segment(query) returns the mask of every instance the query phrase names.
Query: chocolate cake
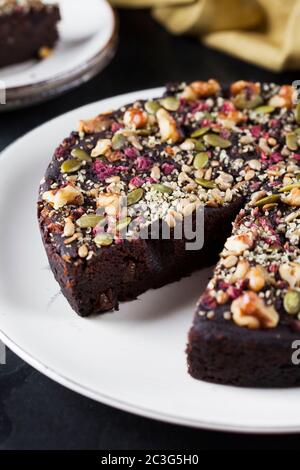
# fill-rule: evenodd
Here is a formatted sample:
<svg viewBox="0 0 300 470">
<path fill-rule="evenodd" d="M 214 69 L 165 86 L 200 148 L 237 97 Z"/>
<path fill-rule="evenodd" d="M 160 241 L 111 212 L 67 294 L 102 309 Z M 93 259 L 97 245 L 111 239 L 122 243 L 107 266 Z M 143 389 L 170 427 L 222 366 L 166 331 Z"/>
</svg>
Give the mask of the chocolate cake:
<svg viewBox="0 0 300 470">
<path fill-rule="evenodd" d="M 39 0 L 0 0 L 0 67 L 11 65 L 35 58 L 43 59 L 50 54 L 58 38 L 57 24 L 60 19 L 60 14 L 58 5 L 54 4 L 47 4 Z"/>
<path fill-rule="evenodd" d="M 133 299 L 149 288 L 157 288 L 189 274 L 194 270 L 213 263 L 221 252 L 213 277 L 199 301 L 187 348 L 189 371 L 194 378 L 221 383 L 251 386 L 291 386 L 300 383 L 300 370 L 292 363 L 293 345 L 300 331 L 300 175 L 300 106 L 294 103 L 294 91 L 291 86 L 241 81 L 223 87 L 215 80 L 167 86 L 163 96 L 153 100 L 134 102 L 117 110 L 80 123 L 78 131 L 72 133 L 56 150 L 41 185 L 38 206 L 39 222 L 44 243 L 52 270 L 64 294 L 75 311 L 84 316 L 117 309 L 119 301 Z M 188 221 L 197 242 L 202 229 L 203 246 L 195 244 L 196 249 L 186 249 L 191 237 L 176 230 Z"/>
</svg>

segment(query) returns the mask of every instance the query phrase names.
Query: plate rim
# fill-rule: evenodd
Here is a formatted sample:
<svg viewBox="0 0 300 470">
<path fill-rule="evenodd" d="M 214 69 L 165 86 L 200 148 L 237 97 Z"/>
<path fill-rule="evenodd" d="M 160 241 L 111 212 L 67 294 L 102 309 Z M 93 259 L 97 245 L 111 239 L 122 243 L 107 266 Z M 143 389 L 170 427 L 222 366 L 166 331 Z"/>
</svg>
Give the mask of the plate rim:
<svg viewBox="0 0 300 470">
<path fill-rule="evenodd" d="M 290 426 L 285 424 L 281 425 L 272 426 L 256 424 L 246 425 L 230 424 L 222 422 L 188 418 L 179 415 L 166 413 L 147 407 L 136 405 L 128 400 L 121 400 L 118 398 L 114 398 L 104 393 L 79 383 L 50 367 L 20 346 L 8 335 L 0 328 L 0 339 L 3 343 L 23 360 L 41 373 L 63 386 L 77 393 L 93 400 L 136 415 L 165 422 L 172 424 L 217 431 L 233 432 L 255 434 L 292 434 L 300 431 L 300 424 L 294 424 Z M 142 97 L 159 95 L 165 87 L 155 87 L 121 94 L 95 101 L 73 109 L 59 115 L 45 122 L 19 137 L 15 141 L 4 148 L 0 153 L 0 164 L 10 158 L 9 154 L 15 145 L 24 139 L 29 138 L 39 129 L 76 112 L 86 112 L 87 108 L 99 105 L 105 107 L 112 99 L 117 100 L 128 100 L 139 99 Z"/>
</svg>

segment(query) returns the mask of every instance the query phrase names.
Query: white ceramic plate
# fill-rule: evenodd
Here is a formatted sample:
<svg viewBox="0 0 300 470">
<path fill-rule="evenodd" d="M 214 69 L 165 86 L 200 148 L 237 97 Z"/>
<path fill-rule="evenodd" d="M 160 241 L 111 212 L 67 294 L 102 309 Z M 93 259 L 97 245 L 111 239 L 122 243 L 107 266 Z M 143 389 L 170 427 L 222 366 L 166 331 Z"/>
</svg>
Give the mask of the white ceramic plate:
<svg viewBox="0 0 300 470">
<path fill-rule="evenodd" d="M 213 429 L 249 432 L 271 432 L 276 433 L 300 431 L 300 389 L 274 390 L 245 389 L 215 385 L 194 380 L 188 376 L 186 369 L 185 348 L 187 332 L 191 324 L 195 303 L 209 276 L 211 270 L 203 270 L 188 278 L 159 290 L 147 292 L 134 302 L 121 304 L 120 311 L 89 319 L 80 319 L 71 309 L 62 295 L 50 271 L 40 237 L 36 217 L 36 202 L 39 182 L 49 162 L 55 146 L 75 127 L 78 120 L 143 97 L 153 97 L 162 91 L 158 89 L 124 95 L 92 104 L 64 115 L 36 129 L 17 141 L 0 155 L 0 338 L 17 354 L 44 374 L 75 391 L 104 403 L 145 416 L 180 424 Z"/>
<path fill-rule="evenodd" d="M 91 78 L 105 66 L 112 57 L 115 49 L 116 41 L 116 22 L 114 12 L 106 0 L 56 0 L 60 7 L 62 19 L 59 25 L 60 38 L 51 56 L 45 60 L 39 61 L 34 60 L 0 69 L 0 82 L 5 84 L 7 99 L 7 104 L 0 107 L 1 111 L 42 101 L 68 90 Z M 49 0 L 48 3 L 55 3 L 55 0 Z"/>
</svg>

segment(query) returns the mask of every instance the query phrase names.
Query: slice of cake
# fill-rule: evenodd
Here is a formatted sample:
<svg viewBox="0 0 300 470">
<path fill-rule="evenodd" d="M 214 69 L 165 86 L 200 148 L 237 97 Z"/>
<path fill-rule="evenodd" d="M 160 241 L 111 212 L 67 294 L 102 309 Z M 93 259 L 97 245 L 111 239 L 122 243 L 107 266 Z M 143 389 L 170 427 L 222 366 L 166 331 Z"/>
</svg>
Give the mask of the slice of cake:
<svg viewBox="0 0 300 470">
<path fill-rule="evenodd" d="M 60 19 L 59 7 L 54 4 L 47 4 L 39 0 L 0 0 L 0 67 L 2 67 L 22 62 L 34 58 L 44 58 L 49 55 L 58 38 L 57 24 Z"/>
<path fill-rule="evenodd" d="M 80 123 L 78 131 L 72 133 L 57 149 L 41 184 L 38 208 L 39 222 L 44 243 L 52 270 L 64 294 L 76 312 L 85 316 L 118 308 L 118 301 L 133 299 L 148 289 L 159 287 L 189 274 L 195 269 L 213 263 L 221 251 L 221 257 L 212 280 L 200 300 L 193 327 L 189 335 L 188 358 L 190 372 L 194 377 L 217 382 L 244 385 L 282 386 L 298 384 L 300 373 L 292 362 L 292 344 L 300 330 L 300 259 L 298 222 L 300 202 L 299 164 L 300 132 L 300 107 L 293 105 L 293 87 L 238 81 L 227 88 L 214 80 L 166 87 L 164 95 L 153 100 L 134 102 L 117 110 Z M 189 238 L 185 233 L 178 236 L 177 229 L 188 219 L 196 237 L 203 228 L 203 244 L 192 250 L 186 249 Z M 233 232 L 229 239 L 231 225 L 234 220 Z M 170 237 L 162 236 L 168 228 Z"/>
</svg>

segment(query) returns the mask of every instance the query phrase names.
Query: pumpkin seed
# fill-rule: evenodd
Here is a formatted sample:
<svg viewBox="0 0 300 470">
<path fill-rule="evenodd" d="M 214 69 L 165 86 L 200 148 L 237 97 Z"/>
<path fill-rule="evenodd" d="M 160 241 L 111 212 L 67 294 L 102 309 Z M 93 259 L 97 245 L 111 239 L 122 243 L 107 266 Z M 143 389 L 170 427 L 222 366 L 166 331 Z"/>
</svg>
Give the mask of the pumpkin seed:
<svg viewBox="0 0 300 470">
<path fill-rule="evenodd" d="M 154 101 L 147 101 L 145 104 L 145 110 L 150 114 L 154 114 L 159 110 L 160 106 L 160 104 L 158 102 Z"/>
<path fill-rule="evenodd" d="M 97 226 L 98 224 L 104 220 L 104 216 L 102 216 L 94 214 L 88 214 L 84 215 L 76 221 L 76 224 L 81 228 L 93 228 Z"/>
<path fill-rule="evenodd" d="M 207 180 L 202 178 L 198 178 L 195 180 L 197 184 L 206 189 L 211 189 L 215 188 L 216 185 L 214 181 L 210 180 Z"/>
<path fill-rule="evenodd" d="M 194 138 L 200 137 L 207 133 L 210 129 L 210 127 L 206 127 L 208 126 L 204 127 L 203 127 L 196 130 L 191 134 L 191 137 Z"/>
<path fill-rule="evenodd" d="M 201 141 L 196 139 L 189 138 L 185 140 L 185 143 L 192 142 L 194 145 L 194 150 L 198 151 L 200 152 L 205 150 L 205 147 Z"/>
<path fill-rule="evenodd" d="M 65 160 L 61 166 L 61 172 L 64 173 L 71 173 L 77 171 L 81 168 L 82 164 L 82 162 L 78 160 L 74 159 L 70 159 L 72 160 Z"/>
<path fill-rule="evenodd" d="M 205 167 L 209 159 L 209 156 L 207 152 L 201 152 L 197 154 L 194 159 L 193 165 L 196 170 L 201 169 Z"/>
<path fill-rule="evenodd" d="M 247 97 L 245 93 L 241 92 L 243 93 L 238 94 L 233 98 L 233 102 L 235 106 L 239 109 L 252 109 L 258 107 L 263 101 L 261 96 L 253 94 L 250 98 Z"/>
<path fill-rule="evenodd" d="M 127 200 L 127 205 L 130 206 L 136 204 L 143 196 L 144 192 L 142 188 L 138 188 L 128 193 Z"/>
<path fill-rule="evenodd" d="M 272 194 L 274 195 L 267 196 L 259 200 L 255 203 L 255 206 L 260 207 L 262 207 L 267 204 L 271 204 L 275 203 L 279 201 L 281 196 L 278 194 Z"/>
<path fill-rule="evenodd" d="M 166 110 L 171 111 L 177 111 L 180 105 L 180 100 L 175 97 L 170 97 L 172 96 L 168 97 L 167 97 L 160 100 L 160 103 Z"/>
<path fill-rule="evenodd" d="M 300 312 L 300 293 L 296 291 L 292 290 L 286 293 L 284 297 L 284 308 L 287 313 L 291 315 L 294 315 Z"/>
<path fill-rule="evenodd" d="M 119 133 L 120 134 L 115 134 L 112 138 L 112 148 L 115 150 L 121 149 L 126 143 L 127 141 L 126 137 L 123 134 Z"/>
<path fill-rule="evenodd" d="M 284 188 L 279 189 L 279 193 L 287 192 L 290 191 L 295 188 L 300 188 L 300 182 L 298 183 L 293 183 L 283 187 Z"/>
<path fill-rule="evenodd" d="M 92 159 L 90 155 L 87 152 L 80 148 L 74 148 L 71 152 L 72 157 L 73 157 L 78 160 L 83 161 L 88 161 L 86 162 L 92 161 Z"/>
<path fill-rule="evenodd" d="M 149 136 L 151 133 L 151 131 L 146 129 L 138 129 L 133 132 L 137 135 L 142 136 Z"/>
<path fill-rule="evenodd" d="M 297 123 L 300 124 L 300 103 L 297 103 L 295 110 L 295 118 Z"/>
<path fill-rule="evenodd" d="M 158 192 L 170 194 L 173 192 L 172 188 L 169 187 L 165 185 L 157 183 L 158 184 L 152 184 L 151 187 L 154 190 Z"/>
<path fill-rule="evenodd" d="M 293 151 L 297 150 L 298 149 L 298 145 L 297 141 L 298 137 L 296 133 L 288 133 L 286 136 L 286 144 L 289 149 Z"/>
<path fill-rule="evenodd" d="M 113 238 L 111 234 L 107 233 L 100 233 L 94 238 L 94 242 L 99 246 L 110 246 L 113 242 Z"/>
<path fill-rule="evenodd" d="M 256 108 L 255 107 L 255 111 L 259 113 L 266 114 L 272 113 L 275 109 L 273 106 L 267 105 L 263 105 L 261 106 L 260 106 Z"/>
<path fill-rule="evenodd" d="M 206 134 L 204 137 L 204 142 L 208 145 L 215 147 L 219 147 L 223 149 L 227 148 L 231 146 L 231 142 L 229 140 L 221 138 L 221 137 L 215 134 Z"/>
<path fill-rule="evenodd" d="M 126 217 L 125 219 L 120 220 L 116 226 L 117 231 L 121 231 L 125 229 L 130 223 L 132 219 L 130 217 Z"/>
</svg>

